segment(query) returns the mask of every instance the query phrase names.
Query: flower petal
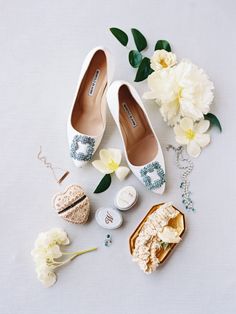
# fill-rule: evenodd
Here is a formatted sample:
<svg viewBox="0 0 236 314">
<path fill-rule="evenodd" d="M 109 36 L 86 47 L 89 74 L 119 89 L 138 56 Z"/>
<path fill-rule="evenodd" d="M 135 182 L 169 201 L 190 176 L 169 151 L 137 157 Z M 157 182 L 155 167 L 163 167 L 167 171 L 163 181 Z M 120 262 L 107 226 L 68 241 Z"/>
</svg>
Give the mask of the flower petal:
<svg viewBox="0 0 236 314">
<path fill-rule="evenodd" d="M 122 181 L 125 179 L 130 172 L 130 169 L 127 167 L 122 166 L 118 168 L 115 172 L 116 175 L 119 180 Z"/>
<path fill-rule="evenodd" d="M 38 277 L 39 281 L 41 281 L 45 287 L 50 287 L 55 284 L 57 277 L 56 279 L 56 274 L 53 272 L 47 269 L 41 269 L 38 273 Z"/>
<path fill-rule="evenodd" d="M 180 123 L 180 127 L 185 131 L 190 130 L 188 129 L 193 129 L 193 120 L 189 118 L 185 117 L 186 118 L 181 119 Z"/>
<path fill-rule="evenodd" d="M 194 141 L 190 141 L 188 145 L 187 146 L 187 151 L 190 156 L 195 157 L 195 158 L 199 156 L 201 152 L 201 148 L 200 148 L 199 144 L 198 144 Z"/>
<path fill-rule="evenodd" d="M 119 165 L 120 165 L 122 156 L 121 151 L 118 149 L 109 148 L 108 150 L 111 155 L 112 160 Z"/>
<path fill-rule="evenodd" d="M 177 143 L 183 145 L 187 145 L 189 143 L 189 139 L 185 138 L 187 137 L 181 136 L 176 136 L 176 138 L 175 138 Z"/>
<path fill-rule="evenodd" d="M 161 113 L 165 121 L 167 121 L 170 126 L 179 121 L 179 116 L 188 117 L 195 121 L 198 121 L 203 118 L 203 114 L 208 113 L 213 99 L 213 92 L 214 86 L 204 71 L 192 63 L 186 60 L 181 61 L 177 65 L 163 69 L 163 66 L 168 66 L 173 65 L 174 58 L 170 58 L 170 53 L 159 51 L 156 51 L 151 59 L 151 66 L 155 71 L 148 76 L 147 83 L 150 92 L 145 94 L 144 98 L 154 98 L 160 107 Z M 192 124 L 187 126 L 189 127 L 193 125 Z"/>
<path fill-rule="evenodd" d="M 111 152 L 107 149 L 101 149 L 99 153 L 100 158 L 102 162 L 106 165 L 111 161 L 112 157 L 112 156 Z"/>
<path fill-rule="evenodd" d="M 108 174 L 114 172 L 111 170 L 109 170 L 101 160 L 96 160 L 92 162 L 92 165 L 99 171 L 104 174 Z"/>
<path fill-rule="evenodd" d="M 182 144 L 180 145 L 185 145 L 189 143 L 189 139 L 185 136 L 185 132 L 179 125 L 175 125 L 174 129 L 175 135 L 176 133 L 176 138 L 175 138 L 177 143 Z"/>
<path fill-rule="evenodd" d="M 208 145 L 210 142 L 210 135 L 208 134 L 197 134 L 195 140 L 199 145 L 200 147 L 204 147 Z"/>
<path fill-rule="evenodd" d="M 147 99 L 145 100 L 151 99 L 155 99 L 156 97 L 156 92 L 152 91 L 147 91 L 149 92 L 145 92 L 143 95 L 143 99 Z"/>
<path fill-rule="evenodd" d="M 179 236 L 177 232 L 173 227 L 169 226 L 165 226 L 161 232 L 158 232 L 158 236 L 163 242 L 172 243 L 176 243 L 180 242 L 181 238 Z"/>
<path fill-rule="evenodd" d="M 60 249 L 59 245 L 54 245 L 49 248 L 48 249 L 48 253 L 51 257 L 56 258 L 58 258 L 62 256 L 62 253 Z"/>
<path fill-rule="evenodd" d="M 207 120 L 200 120 L 198 124 L 196 125 L 195 130 L 198 133 L 204 133 L 208 130 L 210 126 L 210 122 Z"/>
<path fill-rule="evenodd" d="M 178 136 L 184 136 L 185 132 L 184 131 L 179 125 L 175 125 L 174 130 L 175 134 Z"/>
<path fill-rule="evenodd" d="M 50 243 L 56 243 L 60 245 L 66 245 L 70 243 L 70 241 L 67 234 L 63 229 L 59 228 L 53 228 L 46 232 L 46 234 L 48 238 Z"/>
</svg>

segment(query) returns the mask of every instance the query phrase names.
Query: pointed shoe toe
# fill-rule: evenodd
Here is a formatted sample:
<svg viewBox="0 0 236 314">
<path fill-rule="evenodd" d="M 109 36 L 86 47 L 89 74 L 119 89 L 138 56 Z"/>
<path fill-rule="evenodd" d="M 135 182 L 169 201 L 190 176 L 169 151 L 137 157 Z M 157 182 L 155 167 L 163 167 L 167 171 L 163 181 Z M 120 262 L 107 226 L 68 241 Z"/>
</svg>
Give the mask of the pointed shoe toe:
<svg viewBox="0 0 236 314">
<path fill-rule="evenodd" d="M 87 166 L 88 161 L 73 160 L 74 165 L 78 168 L 81 168 L 85 166 L 86 164 Z"/>
<path fill-rule="evenodd" d="M 166 188 L 166 184 L 164 183 L 161 188 L 154 190 L 153 192 L 161 195 L 164 194 Z"/>
</svg>

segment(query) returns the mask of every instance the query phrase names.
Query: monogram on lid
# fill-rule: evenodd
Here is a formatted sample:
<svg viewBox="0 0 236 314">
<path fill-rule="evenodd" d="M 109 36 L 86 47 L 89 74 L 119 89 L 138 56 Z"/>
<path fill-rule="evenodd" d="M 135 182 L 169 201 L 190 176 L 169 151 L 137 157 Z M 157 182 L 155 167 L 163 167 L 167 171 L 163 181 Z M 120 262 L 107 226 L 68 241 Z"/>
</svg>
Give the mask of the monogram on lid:
<svg viewBox="0 0 236 314">
<path fill-rule="evenodd" d="M 102 227 L 106 229 L 115 229 L 120 227 L 123 221 L 123 218 L 121 214 L 118 210 L 111 208 L 103 207 L 98 209 L 97 210 L 95 216 L 97 223 Z"/>
</svg>

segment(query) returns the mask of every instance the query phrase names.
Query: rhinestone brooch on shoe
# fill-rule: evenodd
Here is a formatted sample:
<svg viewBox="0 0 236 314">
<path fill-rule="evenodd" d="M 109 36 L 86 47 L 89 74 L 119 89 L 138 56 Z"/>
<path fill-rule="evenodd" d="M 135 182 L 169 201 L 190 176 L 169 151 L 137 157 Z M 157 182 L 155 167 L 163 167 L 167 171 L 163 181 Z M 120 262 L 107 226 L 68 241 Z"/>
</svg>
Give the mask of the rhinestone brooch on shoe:
<svg viewBox="0 0 236 314">
<path fill-rule="evenodd" d="M 146 189 L 153 190 L 159 188 L 165 183 L 165 175 L 164 171 L 159 163 L 159 162 L 155 161 L 157 162 L 153 162 L 143 167 L 140 171 L 141 176 L 145 186 L 148 188 Z M 159 177 L 159 179 L 153 180 L 151 178 L 148 174 L 154 172 L 155 170 L 156 172 Z"/>
<path fill-rule="evenodd" d="M 79 135 L 75 135 L 72 141 L 70 150 L 70 154 L 73 159 L 83 161 L 88 161 L 92 159 L 92 157 L 94 150 L 95 143 L 95 139 L 91 137 Z M 79 147 L 79 143 L 87 145 L 86 152 L 87 153 L 79 152 L 78 151 Z"/>
</svg>

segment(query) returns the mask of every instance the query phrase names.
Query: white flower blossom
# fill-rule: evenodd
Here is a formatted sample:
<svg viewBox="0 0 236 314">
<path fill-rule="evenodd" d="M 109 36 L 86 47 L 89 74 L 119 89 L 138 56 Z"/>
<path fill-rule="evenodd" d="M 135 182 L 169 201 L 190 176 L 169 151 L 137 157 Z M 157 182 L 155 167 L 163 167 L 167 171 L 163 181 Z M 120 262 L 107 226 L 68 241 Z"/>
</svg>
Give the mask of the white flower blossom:
<svg viewBox="0 0 236 314">
<path fill-rule="evenodd" d="M 59 228 L 54 228 L 50 230 L 49 229 L 48 233 L 47 233 L 51 240 L 54 240 L 57 244 L 62 245 L 67 245 L 71 242 L 70 241 L 66 232 L 63 230 Z"/>
<path fill-rule="evenodd" d="M 42 264 L 40 264 L 36 269 L 37 277 L 40 282 L 46 287 L 50 287 L 51 286 L 55 283 L 57 278 L 55 272 L 53 272 L 51 268 L 46 265 Z"/>
<path fill-rule="evenodd" d="M 194 123 L 192 119 L 188 118 L 184 118 L 180 121 L 179 125 L 174 126 L 174 130 L 176 137 L 176 142 L 182 145 L 187 145 L 187 151 L 190 156 L 194 157 L 198 157 L 201 152 L 201 148 L 205 147 L 206 146 L 210 143 L 210 135 L 205 133 L 208 129 L 210 125 L 209 121 L 207 120 L 200 120 L 199 122 L 195 123 Z"/>
<path fill-rule="evenodd" d="M 208 78 L 205 72 L 189 61 L 182 61 L 175 66 L 162 71 L 154 71 L 148 78 L 148 84 L 150 91 L 144 94 L 144 98 L 149 99 L 154 99 L 160 107 L 160 111 L 165 121 L 172 126 L 179 122 L 182 117 L 188 117 L 196 121 L 203 119 L 204 115 L 208 113 L 210 109 L 210 106 L 213 100 L 213 91 L 214 87 L 212 82 Z"/>
<path fill-rule="evenodd" d="M 176 64 L 176 56 L 174 53 L 166 51 L 167 50 L 162 49 L 160 50 L 156 50 L 153 55 L 151 59 L 151 65 L 150 63 L 151 68 L 155 71 L 158 71 L 162 69 L 166 69 Z"/>
<path fill-rule="evenodd" d="M 118 149 L 114 149 L 111 148 L 107 149 L 101 149 L 99 153 L 100 160 L 96 160 L 92 162 L 92 165 L 99 171 L 104 174 L 110 174 L 114 172 L 119 180 L 121 181 L 129 174 L 130 170 L 128 167 L 120 166 L 122 156 L 121 155 L 121 151 Z"/>
<path fill-rule="evenodd" d="M 61 251 L 60 245 L 66 245 L 70 243 L 70 241 L 65 231 L 59 228 L 54 228 L 46 232 L 40 233 L 36 239 L 34 248 L 31 252 L 35 265 L 37 276 L 40 282 L 42 282 L 46 287 L 50 287 L 55 283 L 57 278 L 54 270 L 59 267 L 67 263 L 77 256 L 95 250 L 96 248 L 91 249 L 73 253 Z M 57 260 L 64 255 L 69 256 L 66 260 Z"/>
<path fill-rule="evenodd" d="M 162 231 L 158 232 L 158 236 L 163 242 L 170 243 L 179 243 L 181 239 L 177 231 L 173 227 L 169 226 L 165 226 Z"/>
</svg>

